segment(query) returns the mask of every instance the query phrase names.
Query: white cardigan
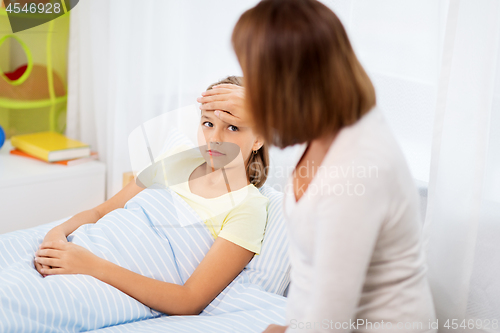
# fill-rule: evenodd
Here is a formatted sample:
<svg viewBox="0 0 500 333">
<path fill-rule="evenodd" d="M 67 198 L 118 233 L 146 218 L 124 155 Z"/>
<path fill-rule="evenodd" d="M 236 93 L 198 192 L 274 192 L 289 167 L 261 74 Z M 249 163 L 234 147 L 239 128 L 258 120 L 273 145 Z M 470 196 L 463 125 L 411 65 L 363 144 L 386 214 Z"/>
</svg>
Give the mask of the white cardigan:
<svg viewBox="0 0 500 333">
<path fill-rule="evenodd" d="M 375 107 L 356 123 L 341 130 L 331 146 L 314 178 L 300 200 L 296 204 L 290 175 L 285 191 L 284 207 L 290 244 L 289 251 L 292 269 L 286 314 L 287 332 L 437 332 L 429 325 L 436 321 L 434 306 L 426 275 L 427 268 L 422 246 L 422 224 L 419 214 L 419 198 L 404 157 L 391 132 L 380 110 Z"/>
</svg>

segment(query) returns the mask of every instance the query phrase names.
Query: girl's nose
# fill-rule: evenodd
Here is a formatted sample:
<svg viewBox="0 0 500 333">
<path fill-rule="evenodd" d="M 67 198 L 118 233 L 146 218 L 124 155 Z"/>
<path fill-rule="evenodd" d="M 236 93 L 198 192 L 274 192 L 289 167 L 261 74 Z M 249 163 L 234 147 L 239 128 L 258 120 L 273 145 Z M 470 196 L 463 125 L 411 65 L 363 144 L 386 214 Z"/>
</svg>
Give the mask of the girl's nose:
<svg viewBox="0 0 500 333">
<path fill-rule="evenodd" d="M 210 142 L 213 143 L 222 143 L 223 139 L 221 134 L 219 130 L 215 130 L 212 135 L 210 139 Z"/>
<path fill-rule="evenodd" d="M 219 145 L 223 142 L 219 139 L 211 139 L 210 141 L 210 145 Z"/>
</svg>

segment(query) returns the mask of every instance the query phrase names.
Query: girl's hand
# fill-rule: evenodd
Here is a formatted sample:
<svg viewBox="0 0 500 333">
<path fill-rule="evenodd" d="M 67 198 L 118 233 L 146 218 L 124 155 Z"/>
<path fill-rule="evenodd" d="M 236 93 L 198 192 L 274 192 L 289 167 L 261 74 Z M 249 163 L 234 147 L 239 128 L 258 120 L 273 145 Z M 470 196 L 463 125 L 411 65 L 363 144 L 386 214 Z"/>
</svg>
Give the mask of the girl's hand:
<svg viewBox="0 0 500 333">
<path fill-rule="evenodd" d="M 220 118 L 223 121 L 235 126 L 251 126 L 251 118 L 244 108 L 244 88 L 233 84 L 222 84 L 215 86 L 211 89 L 202 93 L 202 96 L 196 100 L 203 105 L 199 106 L 201 110 L 214 111 L 216 116 Z"/>
<path fill-rule="evenodd" d="M 284 333 L 288 326 L 283 326 L 274 324 L 270 324 L 263 333 Z"/>
<path fill-rule="evenodd" d="M 65 234 L 57 227 L 55 227 L 48 232 L 44 238 L 43 243 L 60 241 L 67 242 L 67 239 Z M 44 277 L 46 276 L 40 271 L 43 269 L 48 269 L 52 267 L 45 265 L 41 264 L 34 260 L 34 264 L 37 271 Z"/>
<path fill-rule="evenodd" d="M 59 241 L 45 242 L 41 244 L 40 248 L 36 253 L 35 261 L 43 265 L 50 266 L 52 268 L 45 268 L 41 269 L 41 273 L 46 275 L 63 274 L 80 274 L 91 275 L 96 267 L 100 258 L 95 255 L 86 249 L 80 246 L 70 242 Z"/>
</svg>

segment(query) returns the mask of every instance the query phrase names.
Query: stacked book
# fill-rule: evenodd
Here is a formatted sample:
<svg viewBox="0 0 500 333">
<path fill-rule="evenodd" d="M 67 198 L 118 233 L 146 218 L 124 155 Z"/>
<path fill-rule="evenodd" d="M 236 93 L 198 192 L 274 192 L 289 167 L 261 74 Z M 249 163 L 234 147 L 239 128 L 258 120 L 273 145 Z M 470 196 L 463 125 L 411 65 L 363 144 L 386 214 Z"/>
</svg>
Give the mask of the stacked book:
<svg viewBox="0 0 500 333">
<path fill-rule="evenodd" d="M 91 151 L 90 146 L 77 140 L 70 139 L 63 135 L 58 133 L 49 131 L 50 132 L 40 132 L 30 134 L 11 136 L 11 145 L 15 148 L 10 151 L 11 154 L 37 159 L 42 161 L 70 166 L 81 164 L 93 160 L 97 160 L 97 152 Z"/>
</svg>

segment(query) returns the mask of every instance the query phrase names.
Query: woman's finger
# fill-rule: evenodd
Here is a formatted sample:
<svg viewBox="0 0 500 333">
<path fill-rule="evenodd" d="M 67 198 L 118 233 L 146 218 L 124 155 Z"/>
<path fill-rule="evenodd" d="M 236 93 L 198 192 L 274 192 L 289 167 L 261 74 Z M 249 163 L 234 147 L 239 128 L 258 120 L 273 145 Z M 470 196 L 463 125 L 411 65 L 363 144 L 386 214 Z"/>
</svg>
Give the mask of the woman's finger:
<svg viewBox="0 0 500 333">
<path fill-rule="evenodd" d="M 234 90 L 242 88 L 241 86 L 234 84 L 227 83 L 223 84 L 220 84 L 213 86 L 211 90 L 216 89 L 223 89 Z"/>
<path fill-rule="evenodd" d="M 207 96 L 203 97 L 199 97 L 197 98 L 197 102 L 204 104 L 216 101 L 227 101 L 229 96 L 231 96 L 228 94 L 219 94 L 215 95 Z"/>
<path fill-rule="evenodd" d="M 231 84 L 220 84 L 222 85 L 215 86 L 208 90 L 204 92 L 202 92 L 202 96 L 208 96 L 220 94 L 227 94 L 232 92 L 236 90 L 243 89 L 242 87 L 237 85 Z"/>
<path fill-rule="evenodd" d="M 229 103 L 226 101 L 216 101 L 212 102 L 203 104 L 200 106 L 200 110 L 211 111 L 219 110 L 232 111 L 227 109 L 229 109 Z"/>
<path fill-rule="evenodd" d="M 60 259 L 51 258 L 41 257 L 37 257 L 36 256 L 35 261 L 43 265 L 45 265 L 59 267 L 60 261 Z"/>
<path fill-rule="evenodd" d="M 205 91 L 200 94 L 203 96 L 208 96 L 221 95 L 225 95 L 229 94 L 233 91 L 232 89 L 222 88 L 212 88 L 212 89 Z"/>
<path fill-rule="evenodd" d="M 227 123 L 231 124 L 235 126 L 242 126 L 243 124 L 242 120 L 239 118 L 233 115 L 228 112 L 219 110 L 215 110 L 214 113 L 214 115 L 223 121 Z"/>
<path fill-rule="evenodd" d="M 61 252 L 62 251 L 53 249 L 47 248 L 43 249 L 40 249 L 34 254 L 38 257 L 47 257 L 56 258 L 60 258 L 61 254 Z"/>
</svg>

